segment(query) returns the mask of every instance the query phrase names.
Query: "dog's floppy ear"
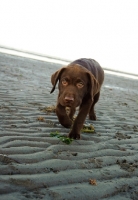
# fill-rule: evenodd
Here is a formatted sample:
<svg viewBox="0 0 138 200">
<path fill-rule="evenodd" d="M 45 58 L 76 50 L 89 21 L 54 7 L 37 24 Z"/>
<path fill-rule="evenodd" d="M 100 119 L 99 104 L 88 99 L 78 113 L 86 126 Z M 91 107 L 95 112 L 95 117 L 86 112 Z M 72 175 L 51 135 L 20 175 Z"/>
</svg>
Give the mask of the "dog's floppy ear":
<svg viewBox="0 0 138 200">
<path fill-rule="evenodd" d="M 50 93 L 52 93 L 55 89 L 57 83 L 62 73 L 66 68 L 64 67 L 60 69 L 53 74 L 52 74 L 51 78 L 51 82 L 53 86 L 53 87 Z"/>
<path fill-rule="evenodd" d="M 88 88 L 93 102 L 93 97 L 94 97 L 97 92 L 98 94 L 99 87 L 100 87 L 98 82 L 94 76 L 93 74 L 89 73 L 87 73 L 89 78 L 89 87 Z"/>
</svg>

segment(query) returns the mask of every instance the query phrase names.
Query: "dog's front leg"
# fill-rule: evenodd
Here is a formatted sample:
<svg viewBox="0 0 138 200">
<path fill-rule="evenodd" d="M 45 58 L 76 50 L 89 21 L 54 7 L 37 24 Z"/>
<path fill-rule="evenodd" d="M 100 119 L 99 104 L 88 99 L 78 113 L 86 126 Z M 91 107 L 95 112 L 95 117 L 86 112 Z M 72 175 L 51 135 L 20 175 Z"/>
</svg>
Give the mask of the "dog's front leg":
<svg viewBox="0 0 138 200">
<path fill-rule="evenodd" d="M 87 102 L 86 100 L 84 104 L 83 101 L 80 107 L 80 109 L 78 115 L 75 120 L 71 130 L 69 134 L 69 137 L 72 138 L 76 139 L 80 139 L 80 133 L 83 126 L 83 124 L 86 118 L 87 114 L 88 114 L 92 104 L 92 100 L 90 99 L 87 100 Z"/>
<path fill-rule="evenodd" d="M 65 107 L 58 103 L 56 107 L 56 113 L 58 117 L 59 121 L 61 124 L 62 125 L 67 128 L 70 128 L 72 124 L 73 116 L 75 112 L 75 109 L 71 109 L 70 112 L 70 113 L 68 116 L 65 109 Z"/>
</svg>

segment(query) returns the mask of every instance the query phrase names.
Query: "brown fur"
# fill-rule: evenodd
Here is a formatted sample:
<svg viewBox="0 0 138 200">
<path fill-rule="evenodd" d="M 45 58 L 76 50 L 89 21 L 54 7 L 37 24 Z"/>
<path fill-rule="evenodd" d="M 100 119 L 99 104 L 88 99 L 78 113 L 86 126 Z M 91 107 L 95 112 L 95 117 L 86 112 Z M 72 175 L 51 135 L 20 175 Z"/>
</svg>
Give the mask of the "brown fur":
<svg viewBox="0 0 138 200">
<path fill-rule="evenodd" d="M 59 80 L 58 89 L 59 87 L 59 93 L 57 101 L 56 111 L 59 121 L 63 126 L 69 128 L 72 124 L 72 128 L 69 134 L 70 139 L 71 138 L 78 139 L 80 138 L 80 132 L 82 128 L 87 115 L 89 112 L 89 118 L 92 120 L 96 120 L 96 116 L 94 112 L 94 106 L 97 101 L 98 101 L 100 94 L 100 89 L 104 79 L 104 72 L 99 63 L 92 59 L 88 59 L 84 58 L 75 61 L 71 63 L 66 67 L 64 67 L 57 71 L 51 76 L 51 80 L 53 87 L 51 91 L 51 93 L 55 90 L 55 86 Z M 73 116 L 78 106 L 79 106 L 79 112 L 73 124 L 72 123 Z M 67 106 L 70 110 L 69 114 L 66 113 L 66 108 Z"/>
</svg>

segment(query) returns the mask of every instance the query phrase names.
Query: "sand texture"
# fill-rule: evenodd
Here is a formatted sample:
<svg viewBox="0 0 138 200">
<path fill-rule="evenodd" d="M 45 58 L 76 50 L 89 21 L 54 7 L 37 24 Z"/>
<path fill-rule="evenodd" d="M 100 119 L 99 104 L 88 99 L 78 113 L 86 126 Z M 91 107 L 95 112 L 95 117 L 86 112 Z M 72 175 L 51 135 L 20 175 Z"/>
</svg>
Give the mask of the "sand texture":
<svg viewBox="0 0 138 200">
<path fill-rule="evenodd" d="M 95 131 L 94 133 L 81 133 L 81 140 L 74 140 L 68 145 L 62 142 L 59 138 L 50 136 L 51 132 L 57 132 L 68 135 L 69 130 L 60 125 L 54 112 L 47 111 L 45 107 L 56 105 L 58 89 L 53 94 L 49 94 L 52 87 L 50 80 L 51 75 L 55 70 L 59 69 L 61 65 L 8 55 L 4 54 L 0 54 L 0 200 L 23 200 L 32 199 L 59 200 L 111 200 L 137 200 L 138 198 L 138 80 L 122 77 L 115 75 L 105 74 L 105 80 L 102 88 L 100 100 L 96 105 L 97 121 L 86 120 L 86 124 L 93 124 Z"/>
</svg>

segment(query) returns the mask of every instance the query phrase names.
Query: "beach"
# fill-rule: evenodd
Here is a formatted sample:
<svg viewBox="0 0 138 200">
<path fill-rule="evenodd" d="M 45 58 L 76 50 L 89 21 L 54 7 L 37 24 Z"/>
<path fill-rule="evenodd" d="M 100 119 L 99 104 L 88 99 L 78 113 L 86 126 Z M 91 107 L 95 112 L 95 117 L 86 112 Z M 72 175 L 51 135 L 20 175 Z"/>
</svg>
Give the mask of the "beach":
<svg viewBox="0 0 138 200">
<path fill-rule="evenodd" d="M 51 75 L 63 65 L 50 62 L 45 62 L 27 58 L 0 53 L 0 200 L 20 200 L 35 199 L 58 200 L 100 200 L 98 199 L 107 200 L 131 200 L 138 200 L 138 79 L 121 76 L 105 72 L 105 79 L 101 91 L 100 99 L 96 106 L 97 121 L 92 121 L 87 118 L 85 123 L 94 127 L 94 132 L 90 133 L 81 133 L 81 140 L 73 140 L 70 144 L 66 144 L 57 137 L 51 137 L 51 133 L 57 133 L 68 136 L 69 130 L 60 125 L 54 110 L 48 110 L 48 108 L 56 105 L 58 90 L 57 88 L 54 93 L 50 94 L 52 88 L 51 79 Z"/>
</svg>

